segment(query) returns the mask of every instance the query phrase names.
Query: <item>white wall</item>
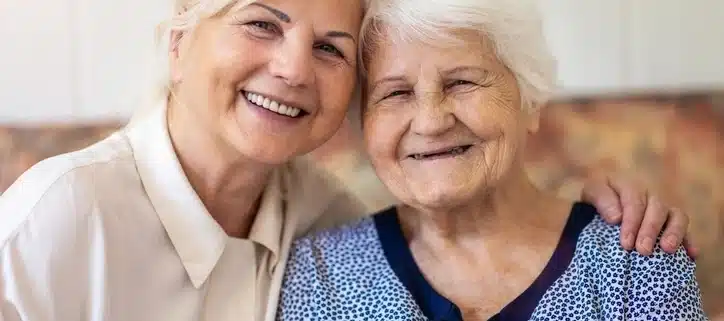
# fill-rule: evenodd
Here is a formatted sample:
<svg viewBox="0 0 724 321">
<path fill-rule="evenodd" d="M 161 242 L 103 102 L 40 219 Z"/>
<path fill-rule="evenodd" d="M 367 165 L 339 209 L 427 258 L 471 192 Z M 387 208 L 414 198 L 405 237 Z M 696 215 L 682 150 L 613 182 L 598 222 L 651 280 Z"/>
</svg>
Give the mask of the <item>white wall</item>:
<svg viewBox="0 0 724 321">
<path fill-rule="evenodd" d="M 39 0 L 0 0 L 0 38 L 2 42 L 0 49 L 0 120 L 9 122 L 36 119 L 67 119 L 76 114 L 73 105 L 77 93 L 74 86 L 74 66 L 70 7 L 62 0 L 45 1 Z M 34 8 L 44 8 L 43 13 L 37 12 Z"/>
<path fill-rule="evenodd" d="M 133 112 L 142 96 L 154 45 L 154 25 L 167 13 L 167 0 L 0 0 L 0 92 L 0 123 L 37 122 L 100 121 L 126 118 Z M 554 52 L 558 57 L 562 95 L 643 90 L 709 88 L 724 88 L 724 30 L 724 0 L 540 0 L 546 20 L 546 29 Z"/>
<path fill-rule="evenodd" d="M 104 121 L 127 118 L 136 108 L 144 92 L 144 82 L 153 58 L 154 42 L 154 27 L 165 15 L 169 7 L 164 0 L 0 0 L 0 38 L 2 42 L 0 49 L 0 123 L 72 122 L 77 121 Z"/>
<path fill-rule="evenodd" d="M 705 88 L 721 87 L 724 82 L 724 11 L 724 0 L 636 0 L 628 2 L 630 6 L 629 19 L 629 36 L 626 43 L 630 57 L 628 64 L 628 86 L 636 88 Z"/>
<path fill-rule="evenodd" d="M 724 56 L 724 0 L 540 0 L 548 36 L 554 52 L 560 60 L 560 80 L 563 87 L 561 94 L 583 94 L 615 92 L 672 90 L 724 89 L 724 65 L 721 61 Z"/>
<path fill-rule="evenodd" d="M 558 68 L 561 86 L 568 91 L 575 92 L 599 91 L 617 90 L 626 80 L 626 75 L 621 72 L 627 61 L 625 44 L 625 38 L 627 26 L 625 11 L 629 0 L 604 0 L 600 1 L 584 0 L 542 0 L 541 9 L 545 18 L 544 25 L 550 46 L 559 62 Z"/>
</svg>

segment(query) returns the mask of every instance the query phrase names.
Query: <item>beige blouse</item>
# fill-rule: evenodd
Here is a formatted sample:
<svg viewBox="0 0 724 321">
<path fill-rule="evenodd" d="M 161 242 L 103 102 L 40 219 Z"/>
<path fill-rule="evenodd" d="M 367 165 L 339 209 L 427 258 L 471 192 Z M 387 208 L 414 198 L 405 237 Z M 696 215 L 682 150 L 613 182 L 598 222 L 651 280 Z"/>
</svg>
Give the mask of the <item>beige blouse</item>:
<svg viewBox="0 0 724 321">
<path fill-rule="evenodd" d="M 185 177 L 171 144 L 167 128 L 165 105 L 106 139 L 84 150 L 55 157 L 41 162 L 22 175 L 0 198 L 0 320 L 64 321 L 73 320 L 173 321 L 192 320 L 274 320 L 278 295 L 291 241 L 307 231 L 350 220 L 365 214 L 365 209 L 329 175 L 300 160 L 277 169 L 264 193 L 259 212 L 247 240 L 229 237 L 211 217 Z"/>
</svg>

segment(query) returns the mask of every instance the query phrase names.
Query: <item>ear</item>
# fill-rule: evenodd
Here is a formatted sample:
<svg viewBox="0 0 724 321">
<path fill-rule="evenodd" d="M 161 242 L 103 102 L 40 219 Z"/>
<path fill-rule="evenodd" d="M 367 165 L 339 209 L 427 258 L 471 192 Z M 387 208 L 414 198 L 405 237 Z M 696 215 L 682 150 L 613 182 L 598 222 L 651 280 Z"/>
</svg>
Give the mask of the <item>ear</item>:
<svg viewBox="0 0 724 321">
<path fill-rule="evenodd" d="M 539 129 L 540 125 L 541 112 L 544 107 L 545 106 L 541 104 L 531 103 L 528 108 L 529 110 L 527 120 L 528 124 L 527 128 L 529 133 L 532 134 L 536 133 Z"/>
<path fill-rule="evenodd" d="M 169 62 L 169 71 L 171 79 L 171 83 L 174 84 L 179 83 L 183 77 L 182 78 L 181 53 L 182 53 L 181 46 L 181 42 L 184 38 L 184 32 L 176 30 L 171 32 L 169 42 L 168 54 Z"/>
</svg>

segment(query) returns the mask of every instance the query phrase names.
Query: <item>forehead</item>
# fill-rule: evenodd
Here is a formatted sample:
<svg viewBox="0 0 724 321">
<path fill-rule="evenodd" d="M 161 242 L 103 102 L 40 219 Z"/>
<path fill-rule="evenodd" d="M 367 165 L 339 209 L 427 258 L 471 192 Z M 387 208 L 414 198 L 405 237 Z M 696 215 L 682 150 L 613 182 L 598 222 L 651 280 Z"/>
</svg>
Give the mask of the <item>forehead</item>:
<svg viewBox="0 0 724 321">
<path fill-rule="evenodd" d="M 506 69 L 497 57 L 493 43 L 486 37 L 477 32 L 467 31 L 449 31 L 447 35 L 454 36 L 458 41 L 454 43 L 440 41 L 436 43 L 419 39 L 407 35 L 393 36 L 395 32 L 384 32 L 373 41 L 374 45 L 369 52 L 365 60 L 370 80 L 392 74 L 403 74 L 424 68 L 447 69 L 453 68 L 457 65 L 475 65 L 493 71 Z"/>
<path fill-rule="evenodd" d="M 299 23 L 312 24 L 316 27 L 327 29 L 336 29 L 349 32 L 356 37 L 358 32 L 363 14 L 363 8 L 361 0 L 256 0 L 254 1 L 242 1 L 233 8 L 232 11 L 241 9 L 247 7 L 247 3 L 256 3 L 264 5 L 266 7 L 275 9 L 283 13 L 289 17 L 290 23 Z"/>
</svg>

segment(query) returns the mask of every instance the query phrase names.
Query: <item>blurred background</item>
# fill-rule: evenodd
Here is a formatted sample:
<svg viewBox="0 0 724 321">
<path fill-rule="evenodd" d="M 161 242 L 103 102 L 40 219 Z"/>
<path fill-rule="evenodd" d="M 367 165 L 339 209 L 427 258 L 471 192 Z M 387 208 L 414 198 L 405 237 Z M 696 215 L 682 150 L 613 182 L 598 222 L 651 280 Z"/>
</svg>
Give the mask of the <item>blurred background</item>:
<svg viewBox="0 0 724 321">
<path fill-rule="evenodd" d="M 636 177 L 672 203 L 686 210 L 691 215 L 693 240 L 701 249 L 698 271 L 706 309 L 713 320 L 724 320 L 724 137 L 724 0 L 540 0 L 550 44 L 559 60 L 561 90 L 546 110 L 541 132 L 532 138 L 528 156 L 530 173 L 541 186 L 571 198 L 578 198 L 584 177 L 600 171 Z M 155 48 L 153 26 L 170 12 L 166 1 L 132 0 L 0 0 L 0 137 L 0 193 L 25 170 L 43 158 L 88 146 L 124 124 L 143 99 Z M 353 130 L 356 120 L 351 118 L 330 142 L 310 155 L 356 190 L 372 210 L 392 202 L 359 151 L 359 135 Z"/>
</svg>

